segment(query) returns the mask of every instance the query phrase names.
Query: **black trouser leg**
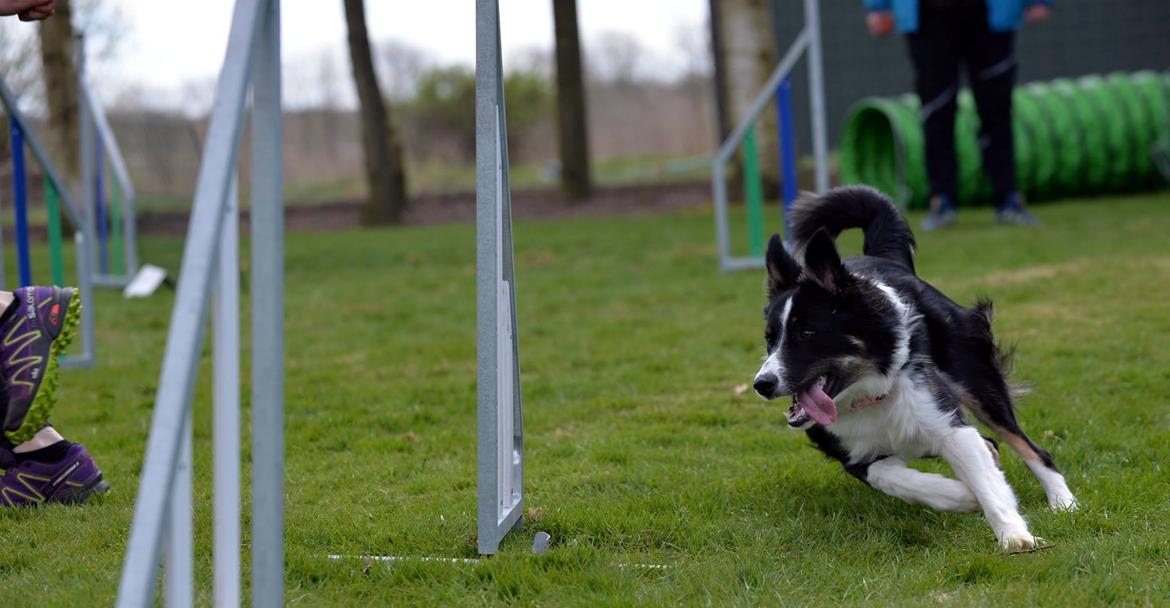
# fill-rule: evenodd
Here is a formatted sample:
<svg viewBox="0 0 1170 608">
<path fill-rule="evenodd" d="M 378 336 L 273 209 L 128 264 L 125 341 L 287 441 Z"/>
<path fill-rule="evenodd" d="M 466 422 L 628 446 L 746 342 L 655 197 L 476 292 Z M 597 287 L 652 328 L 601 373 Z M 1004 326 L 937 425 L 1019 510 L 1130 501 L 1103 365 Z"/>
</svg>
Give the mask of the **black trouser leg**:
<svg viewBox="0 0 1170 608">
<path fill-rule="evenodd" d="M 975 33 L 966 60 L 969 81 L 975 100 L 980 120 L 979 140 L 984 170 L 994 188 L 995 204 L 1002 205 L 1008 195 L 1017 191 L 1012 120 L 1012 96 L 1016 78 L 1016 62 L 1014 54 L 1014 36 L 1012 32 L 991 32 L 985 23 Z"/>
<path fill-rule="evenodd" d="M 932 196 L 944 194 L 955 200 L 957 165 L 954 132 L 958 88 L 959 62 L 958 44 L 949 21 L 924 11 L 921 17 L 919 31 L 907 35 L 909 51 L 915 74 L 915 89 L 920 101 L 920 118 L 923 123 L 927 174 L 930 184 Z"/>
</svg>

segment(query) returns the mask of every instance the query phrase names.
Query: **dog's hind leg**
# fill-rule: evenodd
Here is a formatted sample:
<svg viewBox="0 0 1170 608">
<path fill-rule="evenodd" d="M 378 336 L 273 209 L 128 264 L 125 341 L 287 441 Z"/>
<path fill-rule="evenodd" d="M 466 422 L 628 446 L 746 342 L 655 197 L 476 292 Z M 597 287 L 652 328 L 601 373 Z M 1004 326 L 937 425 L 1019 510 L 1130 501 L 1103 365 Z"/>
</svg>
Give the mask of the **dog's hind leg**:
<svg viewBox="0 0 1170 608">
<path fill-rule="evenodd" d="M 969 393 L 968 407 L 976 417 L 995 431 L 998 436 L 1023 458 L 1026 464 L 1044 488 L 1050 507 L 1056 510 L 1076 510 L 1077 501 L 1068 487 L 1064 477 L 1057 468 L 1050 454 L 1031 440 L 1020 427 L 1015 417 L 1010 397 L 1006 385 L 1002 385 L 1002 390 L 988 383 Z"/>
<path fill-rule="evenodd" d="M 996 466 L 1002 470 L 1002 466 L 999 449 L 998 442 L 994 439 L 985 435 L 981 435 L 988 449 L 992 456 Z"/>
<path fill-rule="evenodd" d="M 1077 502 L 1049 453 L 1033 442 L 1022 430 L 1016 419 L 1012 400 L 1006 379 L 1011 359 L 1010 353 L 1005 353 L 996 346 L 992 333 L 992 307 L 990 301 L 980 301 L 970 319 L 974 335 L 969 336 L 956 351 L 952 377 L 959 379 L 964 388 L 964 403 L 975 416 L 994 430 L 998 436 L 1019 454 L 1044 488 L 1050 507 L 1056 510 L 1075 510 Z"/>
</svg>

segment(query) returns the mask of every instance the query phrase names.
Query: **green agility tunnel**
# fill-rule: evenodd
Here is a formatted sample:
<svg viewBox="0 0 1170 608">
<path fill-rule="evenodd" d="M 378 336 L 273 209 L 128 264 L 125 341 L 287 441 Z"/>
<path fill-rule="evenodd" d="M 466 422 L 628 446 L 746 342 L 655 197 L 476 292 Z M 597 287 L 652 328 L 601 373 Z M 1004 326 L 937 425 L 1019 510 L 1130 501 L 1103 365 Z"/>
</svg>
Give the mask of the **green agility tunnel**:
<svg viewBox="0 0 1170 608">
<path fill-rule="evenodd" d="M 1152 159 L 1150 150 L 1159 141 L 1170 137 L 1170 74 L 1141 72 L 1034 83 L 1017 88 L 1012 101 L 1017 173 L 1020 188 L 1031 201 L 1063 196 L 1126 192 L 1153 188 L 1163 182 Z M 929 195 L 922 127 L 919 119 L 917 96 L 909 95 L 895 98 L 865 98 L 852 107 L 840 147 L 840 176 L 843 184 L 869 184 L 890 195 L 907 208 L 925 208 Z M 959 94 L 955 141 L 958 164 L 958 197 L 961 202 L 975 204 L 990 202 L 991 188 L 982 171 L 978 134 L 979 119 L 969 90 Z"/>
</svg>

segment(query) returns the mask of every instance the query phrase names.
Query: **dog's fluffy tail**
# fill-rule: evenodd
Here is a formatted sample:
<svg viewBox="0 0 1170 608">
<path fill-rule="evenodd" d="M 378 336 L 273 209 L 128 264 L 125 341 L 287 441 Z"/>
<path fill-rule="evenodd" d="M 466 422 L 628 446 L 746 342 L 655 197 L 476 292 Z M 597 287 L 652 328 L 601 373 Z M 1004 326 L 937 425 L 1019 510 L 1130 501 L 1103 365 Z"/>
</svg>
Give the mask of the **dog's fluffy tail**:
<svg viewBox="0 0 1170 608">
<path fill-rule="evenodd" d="M 792 212 L 793 246 L 796 251 L 802 251 L 809 241 L 818 230 L 823 229 L 835 239 L 844 229 L 861 228 L 864 232 L 863 254 L 878 257 L 901 263 L 913 272 L 915 239 L 908 224 L 897 207 L 888 197 L 874 189 L 863 186 L 851 186 L 833 189 L 819 196 L 810 196 L 803 198 L 794 205 Z"/>
</svg>

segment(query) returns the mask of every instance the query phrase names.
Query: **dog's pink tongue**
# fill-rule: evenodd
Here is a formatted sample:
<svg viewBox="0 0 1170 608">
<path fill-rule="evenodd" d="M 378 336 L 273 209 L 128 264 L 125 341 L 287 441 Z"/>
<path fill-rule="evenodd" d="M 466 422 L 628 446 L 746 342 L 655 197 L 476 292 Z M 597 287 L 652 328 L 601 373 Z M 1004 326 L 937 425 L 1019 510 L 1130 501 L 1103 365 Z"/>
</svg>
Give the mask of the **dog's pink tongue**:
<svg viewBox="0 0 1170 608">
<path fill-rule="evenodd" d="M 832 399 L 822 390 L 825 382 L 824 378 L 820 378 L 813 386 L 798 395 L 798 405 L 816 422 L 825 426 L 832 424 L 838 417 L 836 406 Z"/>
</svg>

